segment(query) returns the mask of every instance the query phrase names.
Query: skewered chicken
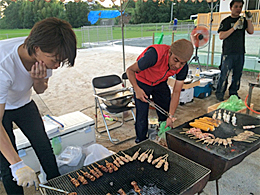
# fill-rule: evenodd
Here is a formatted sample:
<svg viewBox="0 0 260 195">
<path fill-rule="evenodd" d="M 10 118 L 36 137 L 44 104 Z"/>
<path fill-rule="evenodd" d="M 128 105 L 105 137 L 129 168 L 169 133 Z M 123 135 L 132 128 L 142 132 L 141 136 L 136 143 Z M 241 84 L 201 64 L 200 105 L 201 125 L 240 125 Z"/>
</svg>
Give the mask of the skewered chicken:
<svg viewBox="0 0 260 195">
<path fill-rule="evenodd" d="M 220 138 L 218 136 L 214 141 L 213 145 L 215 145 L 216 142 L 217 144 Z"/>
<path fill-rule="evenodd" d="M 127 154 L 126 154 L 122 151 L 120 151 L 124 154 L 125 158 L 126 158 L 130 161 L 132 162 L 133 160 L 133 158 Z"/>
<path fill-rule="evenodd" d="M 84 185 L 88 184 L 87 180 L 77 172 L 76 173 L 78 176 L 78 180 Z"/>
<path fill-rule="evenodd" d="M 141 154 L 138 158 L 138 160 L 141 160 L 142 156 L 146 154 L 147 150 L 148 152 L 149 150 L 148 148 L 146 151 Z"/>
<path fill-rule="evenodd" d="M 79 181 L 69 175 L 67 176 L 71 179 L 70 180 L 75 187 L 77 187 L 81 184 L 78 182 Z"/>
<path fill-rule="evenodd" d="M 89 168 L 90 167 L 87 167 L 92 175 L 93 175 L 98 179 L 100 177 L 98 173 L 94 170 Z"/>
<path fill-rule="evenodd" d="M 232 117 L 231 122 L 233 126 L 237 126 L 236 121 L 237 120 L 235 114 L 235 112 Z"/>
<path fill-rule="evenodd" d="M 169 162 L 168 164 L 167 157 L 164 163 L 164 171 L 168 171 L 169 167 Z"/>
<path fill-rule="evenodd" d="M 223 121 L 226 122 L 227 118 L 227 114 L 225 109 L 223 115 Z"/>
<path fill-rule="evenodd" d="M 120 195 L 127 195 L 123 189 L 122 188 L 117 191 Z"/>
<path fill-rule="evenodd" d="M 212 119 L 216 119 L 217 115 L 217 114 L 216 110 L 212 116 Z"/>
<path fill-rule="evenodd" d="M 221 120 L 222 118 L 221 110 L 219 110 L 218 114 L 217 119 Z"/>
<path fill-rule="evenodd" d="M 140 147 L 134 154 L 132 157 L 133 160 L 136 160 L 139 155 L 139 151 L 142 149 Z"/>
<path fill-rule="evenodd" d="M 231 115 L 230 117 L 231 113 L 230 110 L 228 114 L 227 113 L 226 122 L 229 123 L 230 121 L 230 119 Z"/>
<path fill-rule="evenodd" d="M 151 163 L 153 158 L 153 151 L 155 150 L 152 150 L 147 160 L 148 163 Z"/>
<path fill-rule="evenodd" d="M 230 147 L 231 147 L 232 142 L 232 138 L 227 138 L 227 141 Z"/>
<path fill-rule="evenodd" d="M 76 192 L 72 192 L 67 195 L 77 195 L 77 193 Z"/>
<path fill-rule="evenodd" d="M 222 143 L 225 147 L 225 149 L 228 144 L 227 139 L 223 139 L 223 142 Z"/>
<path fill-rule="evenodd" d="M 107 172 L 108 172 L 108 170 L 105 166 L 101 165 L 99 165 L 99 164 L 95 162 L 102 171 Z"/>
<path fill-rule="evenodd" d="M 124 163 L 128 163 L 130 161 L 128 159 L 120 155 L 116 154 L 114 155 L 117 155 Z"/>
<path fill-rule="evenodd" d="M 92 181 L 95 181 L 96 178 L 92 175 L 87 172 L 88 171 L 85 172 L 81 170 L 79 171 L 82 172 L 84 176 Z"/>
<path fill-rule="evenodd" d="M 161 167 L 166 160 L 168 156 L 168 153 L 164 158 L 159 161 L 155 167 L 157 168 L 161 168 Z"/>
<path fill-rule="evenodd" d="M 141 190 L 137 184 L 137 182 L 136 181 L 132 181 L 131 184 L 134 188 L 134 191 L 140 194 L 141 195 Z"/>
<path fill-rule="evenodd" d="M 103 176 L 103 173 L 97 168 L 92 164 L 91 165 L 94 169 L 96 172 L 100 177 Z"/>
<path fill-rule="evenodd" d="M 113 162 L 118 168 L 121 167 L 117 160 L 115 160 L 117 159 L 112 156 Z"/>
<path fill-rule="evenodd" d="M 149 152 L 152 150 L 148 150 L 148 152 L 143 155 L 140 160 L 142 162 L 143 162 L 148 158 Z"/>
</svg>

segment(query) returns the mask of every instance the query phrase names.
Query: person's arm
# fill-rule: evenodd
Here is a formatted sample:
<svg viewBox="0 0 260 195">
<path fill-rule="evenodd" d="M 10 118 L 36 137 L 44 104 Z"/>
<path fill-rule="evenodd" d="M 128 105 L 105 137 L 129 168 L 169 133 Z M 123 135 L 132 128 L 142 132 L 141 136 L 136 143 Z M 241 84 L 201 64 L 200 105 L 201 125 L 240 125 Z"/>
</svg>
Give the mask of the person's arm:
<svg viewBox="0 0 260 195">
<path fill-rule="evenodd" d="M 39 61 L 41 62 L 36 62 L 32 67 L 30 73 L 30 74 L 33 80 L 33 88 L 37 94 L 40 94 L 44 92 L 48 87 L 48 78 L 46 78 L 47 74 L 47 71 L 46 66 L 43 62 Z"/>
<path fill-rule="evenodd" d="M 173 127 L 173 122 L 177 119 L 173 117 L 175 116 L 174 115 L 178 105 L 179 105 L 179 101 L 180 95 L 184 82 L 183 80 L 176 80 L 175 83 L 171 97 L 170 107 L 169 111 L 170 117 L 168 117 L 166 121 L 166 126 L 164 127 L 169 127 L 167 126 Z"/>
<path fill-rule="evenodd" d="M 219 39 L 221 40 L 225 39 L 231 35 L 235 30 L 237 30 L 240 25 L 242 25 L 242 22 L 239 18 L 234 25 L 233 27 L 228 30 L 221 30 L 221 29 L 223 26 L 223 25 L 227 26 L 226 25 L 225 23 L 221 23 L 221 27 L 219 30 Z"/>
<path fill-rule="evenodd" d="M 3 118 L 5 109 L 5 104 L 0 104 L 0 150 L 3 155 L 11 165 L 10 164 L 11 171 L 15 181 L 17 181 L 17 185 L 25 187 L 26 186 L 30 186 L 34 185 L 38 186 L 38 181 L 35 172 L 29 167 L 24 164 L 23 161 L 15 150 L 5 129 L 2 123 Z"/>
<path fill-rule="evenodd" d="M 253 34 L 254 32 L 254 27 L 252 23 L 252 20 L 251 19 L 247 19 L 247 29 L 246 30 L 248 34 Z"/>
<path fill-rule="evenodd" d="M 229 30 L 225 31 L 220 31 L 219 34 L 219 39 L 221 40 L 225 39 L 231 35 L 235 30 L 234 28 L 230 28 Z"/>
<path fill-rule="evenodd" d="M 137 99 L 139 99 L 144 102 L 148 102 L 146 100 L 147 97 L 148 99 L 148 97 L 145 93 L 138 85 L 136 79 L 135 72 L 139 72 L 141 71 L 138 66 L 138 62 L 135 62 L 134 64 L 127 68 L 126 73 L 130 82 L 132 85 L 134 89 L 136 96 Z"/>
<path fill-rule="evenodd" d="M 4 114 L 5 108 L 5 104 L 0 104 L 0 150 L 1 152 L 5 157 L 10 164 L 14 164 L 22 160 L 20 158 L 12 145 L 11 141 L 10 141 L 9 137 L 4 128 L 2 122 Z"/>
</svg>

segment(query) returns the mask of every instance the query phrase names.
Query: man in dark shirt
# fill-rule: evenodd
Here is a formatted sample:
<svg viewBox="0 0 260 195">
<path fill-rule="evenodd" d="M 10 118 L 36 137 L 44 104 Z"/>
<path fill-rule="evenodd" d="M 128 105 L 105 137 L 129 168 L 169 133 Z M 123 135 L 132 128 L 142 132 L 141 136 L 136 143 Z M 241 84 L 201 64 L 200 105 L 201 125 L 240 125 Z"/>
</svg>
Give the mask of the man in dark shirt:
<svg viewBox="0 0 260 195">
<path fill-rule="evenodd" d="M 240 85 L 240 79 L 241 79 L 244 62 L 245 46 L 245 32 L 246 30 L 249 34 L 253 34 L 254 28 L 251 21 L 253 15 L 249 12 L 246 12 L 246 17 L 240 16 L 242 9 L 244 3 L 243 0 L 232 0 L 230 4 L 231 15 L 223 20 L 220 25 L 218 31 L 220 40 L 223 40 L 221 62 L 221 74 L 218 83 L 216 93 L 216 97 L 219 101 L 223 101 L 225 92 L 227 88 L 228 82 L 228 77 L 231 70 L 233 71 L 232 82 L 229 88 L 229 95 L 237 95 L 239 99 L 238 92 Z"/>
<path fill-rule="evenodd" d="M 145 49 L 134 64 L 129 67 L 126 72 L 129 80 L 133 86 L 135 92 L 134 94 L 136 109 L 136 121 L 135 125 L 136 135 L 136 144 L 146 139 L 148 128 L 148 115 L 149 105 L 146 100 L 151 94 L 155 103 L 157 104 L 165 110 L 170 113 L 169 117 L 165 116 L 157 111 L 158 119 L 160 121 L 166 121 L 166 127 L 172 127 L 172 123 L 177 119 L 174 116 L 175 111 L 179 103 L 179 98 L 182 87 L 188 71 L 188 67 L 187 62 L 191 57 L 193 53 L 193 47 L 190 41 L 183 39 L 174 42 L 171 46 L 165 45 L 153 45 Z M 168 77 L 176 74 L 176 81 L 174 86 L 172 95 L 170 94 L 170 90 L 167 84 Z"/>
</svg>

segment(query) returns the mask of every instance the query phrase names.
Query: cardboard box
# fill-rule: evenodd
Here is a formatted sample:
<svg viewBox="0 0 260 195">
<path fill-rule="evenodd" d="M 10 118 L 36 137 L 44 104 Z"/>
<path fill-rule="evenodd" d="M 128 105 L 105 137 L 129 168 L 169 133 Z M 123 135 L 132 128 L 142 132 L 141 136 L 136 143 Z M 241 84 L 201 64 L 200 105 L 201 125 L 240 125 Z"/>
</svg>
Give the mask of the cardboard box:
<svg viewBox="0 0 260 195">
<path fill-rule="evenodd" d="M 189 84 L 184 84 L 182 88 L 183 89 L 187 89 L 192 88 L 196 86 L 199 86 L 200 85 L 200 81 L 199 80 L 194 82 L 193 82 Z M 169 77 L 167 83 L 169 86 L 173 88 L 175 84 L 176 79 L 172 77 Z"/>
<path fill-rule="evenodd" d="M 208 112 L 207 110 L 208 113 L 213 111 L 217 109 L 218 107 L 222 102 L 219 102 L 219 103 L 212 105 L 208 107 Z M 238 113 L 242 113 L 246 114 L 247 108 L 243 108 L 245 109 L 242 109 L 236 112 Z M 251 102 L 250 108 L 254 109 L 253 108 L 253 105 Z M 228 100 L 223 101 L 225 102 Z M 250 112 L 251 114 L 251 111 Z"/>
</svg>

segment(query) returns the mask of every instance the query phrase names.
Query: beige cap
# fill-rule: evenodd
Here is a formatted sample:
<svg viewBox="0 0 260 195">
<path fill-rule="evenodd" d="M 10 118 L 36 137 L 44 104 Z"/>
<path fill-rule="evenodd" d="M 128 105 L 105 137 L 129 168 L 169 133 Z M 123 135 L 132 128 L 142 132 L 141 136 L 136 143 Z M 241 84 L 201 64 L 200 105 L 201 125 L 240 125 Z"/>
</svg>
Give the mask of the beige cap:
<svg viewBox="0 0 260 195">
<path fill-rule="evenodd" d="M 191 57 L 193 54 L 193 50 L 194 50 L 193 46 L 191 42 L 185 39 L 180 39 L 176 41 L 171 44 L 171 51 L 173 54 L 177 56 L 181 59 L 185 61 L 189 61 Z"/>
</svg>

